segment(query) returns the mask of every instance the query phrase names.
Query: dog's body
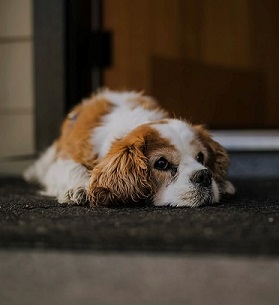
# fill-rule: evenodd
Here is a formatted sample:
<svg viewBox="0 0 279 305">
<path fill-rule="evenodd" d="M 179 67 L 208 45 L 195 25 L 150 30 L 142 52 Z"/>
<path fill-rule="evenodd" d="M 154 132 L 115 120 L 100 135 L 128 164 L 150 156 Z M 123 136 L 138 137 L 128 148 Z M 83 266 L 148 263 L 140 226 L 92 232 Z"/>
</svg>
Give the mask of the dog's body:
<svg viewBox="0 0 279 305">
<path fill-rule="evenodd" d="M 197 206 L 207 203 L 218 202 L 221 194 L 235 192 L 232 184 L 225 179 L 229 161 L 227 153 L 219 144 L 212 140 L 207 131 L 200 125 L 194 126 L 182 120 L 170 119 L 165 111 L 151 98 L 138 93 L 130 92 L 118 92 L 103 90 L 75 107 L 65 120 L 62 129 L 61 136 L 32 166 L 25 171 L 24 176 L 27 181 L 39 182 L 45 189 L 44 195 L 57 197 L 59 202 L 82 204 L 89 202 L 91 206 L 138 202 L 142 200 L 149 201 L 156 205 L 187 206 Z"/>
</svg>

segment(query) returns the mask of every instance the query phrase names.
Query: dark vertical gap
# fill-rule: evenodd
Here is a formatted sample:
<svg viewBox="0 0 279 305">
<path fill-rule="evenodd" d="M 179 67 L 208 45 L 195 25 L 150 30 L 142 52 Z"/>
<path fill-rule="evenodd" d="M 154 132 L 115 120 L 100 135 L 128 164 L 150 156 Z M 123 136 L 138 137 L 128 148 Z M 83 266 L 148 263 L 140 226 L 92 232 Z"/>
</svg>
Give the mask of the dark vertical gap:
<svg viewBox="0 0 279 305">
<path fill-rule="evenodd" d="M 92 33 L 100 33 L 103 29 L 103 5 L 102 0 L 91 0 L 91 25 Z M 100 66 L 92 64 L 92 88 L 94 91 L 100 87 L 104 85 L 103 80 L 103 68 Z M 92 45 L 92 48 L 98 49 L 99 48 L 94 45 Z M 93 49 L 92 50 L 92 54 L 94 54 L 95 53 Z M 95 59 L 96 58 L 93 58 L 93 63 Z"/>
<path fill-rule="evenodd" d="M 65 1 L 66 21 L 65 50 L 65 70 L 66 92 L 65 112 L 68 111 L 83 98 L 89 96 L 92 90 L 91 64 L 90 51 L 91 29 L 91 0 L 70 0 Z"/>
</svg>

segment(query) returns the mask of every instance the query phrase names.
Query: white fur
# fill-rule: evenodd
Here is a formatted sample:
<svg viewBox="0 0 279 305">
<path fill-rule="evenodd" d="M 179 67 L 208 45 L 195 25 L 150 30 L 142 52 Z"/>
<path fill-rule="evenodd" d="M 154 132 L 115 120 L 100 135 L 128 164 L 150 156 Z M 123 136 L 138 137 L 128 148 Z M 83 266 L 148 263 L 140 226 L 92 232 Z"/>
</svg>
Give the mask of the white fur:
<svg viewBox="0 0 279 305">
<path fill-rule="evenodd" d="M 37 182 L 45 187 L 45 191 L 41 192 L 43 195 L 57 197 L 59 202 L 69 202 L 80 203 L 85 200 L 89 181 L 89 175 L 87 169 L 83 166 L 71 160 L 65 160 L 61 159 L 55 160 L 55 148 L 53 144 L 34 164 L 25 171 L 23 175 L 25 180 L 31 182 Z M 104 116 L 102 120 L 102 124 L 98 127 L 92 130 L 92 135 L 90 140 L 100 158 L 105 156 L 111 145 L 115 140 L 123 137 L 133 129 L 143 123 L 160 119 L 165 116 L 165 112 L 161 110 L 147 110 L 142 107 L 136 107 L 136 99 L 142 96 L 140 93 L 132 92 L 117 92 L 105 90 L 98 94 L 98 98 L 105 98 L 113 104 L 113 111 L 109 114 Z M 144 97 L 155 104 L 156 103 L 151 97 Z"/>
<path fill-rule="evenodd" d="M 89 176 L 85 167 L 71 160 L 55 159 L 55 148 L 52 144 L 38 160 L 25 171 L 23 175 L 25 180 L 29 182 L 36 182 L 46 187 L 45 190 L 40 193 L 46 196 L 50 196 L 57 197 L 60 203 L 69 202 L 73 202 L 78 204 L 84 201 L 89 180 Z"/>
<path fill-rule="evenodd" d="M 31 182 L 37 182 L 42 184 L 44 178 L 49 168 L 54 161 L 55 159 L 55 146 L 51 145 L 34 164 L 29 167 L 24 171 L 23 176 L 26 181 Z"/>
<path fill-rule="evenodd" d="M 235 188 L 233 184 L 229 181 L 225 181 L 225 193 L 230 194 L 231 194 L 231 195 L 235 193 Z"/>
<path fill-rule="evenodd" d="M 94 148 L 100 157 L 104 157 L 107 153 L 112 143 L 117 139 L 121 139 L 132 130 L 141 124 L 157 120 L 164 118 L 165 114 L 162 110 L 147 110 L 141 107 L 135 107 L 135 99 L 141 96 L 139 93 L 125 93 L 106 91 L 101 95 L 115 105 L 114 106 L 113 111 L 109 114 L 104 116 L 100 125 L 92 131 L 91 142 L 94 146 Z"/>
<path fill-rule="evenodd" d="M 190 144 L 194 137 L 194 132 L 190 126 L 190 125 L 183 121 L 175 119 L 169 119 L 167 124 L 156 124 L 154 125 L 157 130 L 158 130 L 162 137 L 168 139 L 182 154 L 186 153 L 187 154 L 191 154 L 193 150 L 193 148 Z"/>
<path fill-rule="evenodd" d="M 196 172 L 207 168 L 195 160 L 196 147 L 192 143 L 194 136 L 194 132 L 190 125 L 182 121 L 173 119 L 168 121 L 168 124 L 155 124 L 155 127 L 163 138 L 167 139 L 178 151 L 180 155 L 180 163 L 178 169 L 179 173 L 175 182 L 161 187 L 154 198 L 154 204 L 159 206 L 163 205 L 180 206 L 190 205 L 190 199 L 186 194 L 192 194 L 195 190 L 190 181 L 191 176 Z M 219 191 L 216 183 L 213 178 L 212 187 L 213 202 L 219 202 Z"/>
<path fill-rule="evenodd" d="M 152 124 L 163 138 L 168 140 L 176 149 L 180 157 L 177 174 L 171 183 L 167 182 L 159 188 L 153 199 L 154 204 L 159 206 L 163 205 L 182 206 L 197 206 L 201 197 L 201 191 L 191 183 L 190 178 L 196 172 L 206 168 L 196 161 L 195 157 L 198 152 L 193 143 L 195 133 L 191 126 L 182 121 L 174 119 L 168 119 L 168 122 L 164 124 Z M 86 202 L 90 176 L 87 170 L 84 166 L 69 159 L 66 160 L 56 157 L 56 149 L 54 144 L 47 149 L 40 159 L 24 172 L 24 177 L 27 181 L 38 182 L 45 187 L 44 195 L 57 197 L 60 203 L 71 202 L 79 204 Z M 99 97 L 109 100 L 113 107 L 111 112 L 103 117 L 99 126 L 92 130 L 91 135 L 89 140 L 93 145 L 95 151 L 100 159 L 107 154 L 113 142 L 123 137 L 139 125 L 165 118 L 166 114 L 163 110 L 158 109 L 150 110 L 145 109 L 136 103 L 136 99 L 142 95 L 134 92 L 126 92 L 122 93 L 105 90 L 98 94 Z M 213 179 L 210 191 L 214 203 L 219 201 L 219 188 Z M 229 182 L 225 182 L 226 190 L 229 193 L 234 193 L 234 186 Z M 146 98 L 155 103 L 150 97 L 143 97 Z"/>
<path fill-rule="evenodd" d="M 89 175 L 86 168 L 80 164 L 70 160 L 57 159 L 49 168 L 46 174 L 43 178 L 41 183 L 47 187 L 44 193 L 44 195 L 57 197 L 60 203 L 68 202 L 81 203 L 86 195 L 88 186 L 89 179 Z"/>
</svg>

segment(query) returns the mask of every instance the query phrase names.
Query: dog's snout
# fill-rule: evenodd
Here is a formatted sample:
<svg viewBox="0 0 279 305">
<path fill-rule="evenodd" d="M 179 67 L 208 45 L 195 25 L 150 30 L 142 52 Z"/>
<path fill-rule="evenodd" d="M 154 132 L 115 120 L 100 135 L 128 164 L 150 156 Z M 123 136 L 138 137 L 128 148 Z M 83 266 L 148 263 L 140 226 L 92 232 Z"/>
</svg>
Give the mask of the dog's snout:
<svg viewBox="0 0 279 305">
<path fill-rule="evenodd" d="M 212 176 L 211 172 L 207 169 L 202 169 L 204 170 L 200 170 L 194 173 L 190 180 L 192 181 L 190 182 L 197 184 L 201 186 L 206 187 L 210 186 L 212 182 Z"/>
</svg>

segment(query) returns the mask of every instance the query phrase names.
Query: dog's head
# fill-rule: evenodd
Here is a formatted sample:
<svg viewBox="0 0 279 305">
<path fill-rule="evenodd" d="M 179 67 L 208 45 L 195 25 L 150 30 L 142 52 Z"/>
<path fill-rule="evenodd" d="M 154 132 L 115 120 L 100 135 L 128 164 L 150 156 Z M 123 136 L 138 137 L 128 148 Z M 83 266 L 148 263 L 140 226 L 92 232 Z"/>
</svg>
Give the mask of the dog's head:
<svg viewBox="0 0 279 305">
<path fill-rule="evenodd" d="M 156 205 L 187 206 L 191 207 L 218 202 L 221 194 L 235 192 L 232 184 L 225 180 L 229 162 L 228 155 L 222 146 L 213 140 L 204 127 L 200 125 L 194 126 L 180 120 L 172 119 L 168 119 L 141 125 L 132 131 L 122 139 L 115 141 L 107 155 L 101 159 L 91 172 L 89 195 L 91 205 L 108 205 L 116 203 L 123 203 L 138 202 L 142 200 L 150 201 Z"/>
</svg>

